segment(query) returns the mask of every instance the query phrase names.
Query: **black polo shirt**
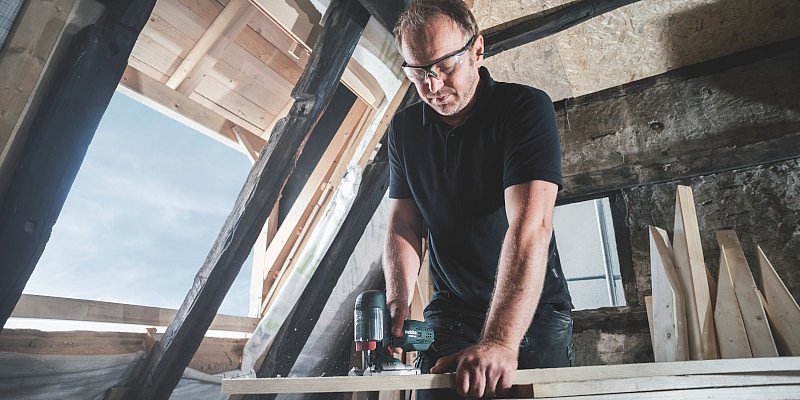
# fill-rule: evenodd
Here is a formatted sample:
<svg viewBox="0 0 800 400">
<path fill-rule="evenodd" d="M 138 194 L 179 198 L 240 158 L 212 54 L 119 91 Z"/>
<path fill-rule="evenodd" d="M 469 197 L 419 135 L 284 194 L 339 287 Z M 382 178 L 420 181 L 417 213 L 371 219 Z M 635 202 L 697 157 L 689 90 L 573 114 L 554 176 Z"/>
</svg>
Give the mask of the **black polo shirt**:
<svg viewBox="0 0 800 400">
<path fill-rule="evenodd" d="M 493 81 L 486 68 L 481 67 L 478 100 L 465 122 L 454 128 L 441 121 L 438 114 L 426 104 L 419 102 L 400 111 L 394 117 L 389 130 L 390 198 L 414 200 L 428 228 L 431 274 L 435 290 L 432 306 L 456 307 L 483 315 L 488 308 L 493 290 L 501 246 L 508 227 L 504 204 L 504 188 L 533 180 L 545 180 L 562 186 L 559 137 L 552 101 L 544 91 L 524 85 Z M 563 275 L 553 235 L 550 245 L 547 274 L 540 303 L 558 303 L 571 306 L 571 301 Z"/>
</svg>

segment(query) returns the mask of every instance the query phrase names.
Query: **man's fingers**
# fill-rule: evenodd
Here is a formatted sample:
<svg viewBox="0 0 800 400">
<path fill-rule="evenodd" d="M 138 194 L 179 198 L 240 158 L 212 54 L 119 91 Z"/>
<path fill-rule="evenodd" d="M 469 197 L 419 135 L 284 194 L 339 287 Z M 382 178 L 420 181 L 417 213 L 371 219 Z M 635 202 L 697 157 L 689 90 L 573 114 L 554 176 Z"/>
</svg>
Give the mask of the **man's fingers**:
<svg viewBox="0 0 800 400">
<path fill-rule="evenodd" d="M 470 389 L 468 393 L 468 396 L 476 398 L 483 398 L 486 387 L 486 371 L 481 369 L 473 370 L 470 374 Z"/>
<path fill-rule="evenodd" d="M 490 398 L 495 397 L 500 391 L 498 384 L 502 378 L 502 371 L 487 371 L 486 376 L 486 383 L 485 387 L 484 396 Z"/>
<path fill-rule="evenodd" d="M 459 357 L 459 361 L 456 370 L 456 381 L 455 388 L 459 396 L 463 397 L 467 397 L 469 395 L 470 387 L 470 369 L 465 367 L 464 359 Z"/>
<path fill-rule="evenodd" d="M 514 372 L 513 371 L 509 373 L 503 373 L 499 380 L 497 385 L 497 389 L 496 393 L 499 395 L 503 395 L 507 394 L 510 390 L 512 386 L 512 380 Z"/>
<path fill-rule="evenodd" d="M 403 336 L 403 324 L 405 319 L 405 315 L 401 315 L 403 314 L 399 312 L 392 315 L 392 331 L 391 333 L 393 337 L 399 337 Z"/>
<path fill-rule="evenodd" d="M 432 368 L 431 367 L 430 373 L 434 374 L 450 372 L 454 371 L 457 364 L 459 353 L 457 353 L 452 355 L 439 358 Z"/>
</svg>

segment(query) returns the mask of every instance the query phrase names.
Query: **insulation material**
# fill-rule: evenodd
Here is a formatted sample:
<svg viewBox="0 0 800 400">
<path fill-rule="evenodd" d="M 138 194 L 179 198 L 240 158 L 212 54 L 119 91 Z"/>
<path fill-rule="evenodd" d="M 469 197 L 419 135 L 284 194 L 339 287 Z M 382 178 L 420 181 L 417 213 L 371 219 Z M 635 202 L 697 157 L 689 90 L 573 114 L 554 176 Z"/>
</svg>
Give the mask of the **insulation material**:
<svg viewBox="0 0 800 400">
<path fill-rule="evenodd" d="M 528 84 L 543 89 L 556 101 L 566 98 L 569 92 L 561 89 L 566 83 L 571 89 L 571 98 L 584 95 L 693 64 L 800 35 L 800 3 L 795 0 L 781 0 L 754 2 L 747 0 L 643 0 L 602 15 L 552 36 L 553 46 L 530 44 L 521 47 L 509 56 L 498 55 L 497 60 L 486 63 L 500 72 L 498 79 Z M 495 1 L 481 0 L 476 2 L 474 10 L 480 27 L 484 29 L 528 15 L 540 12 L 570 2 L 565 0 L 515 2 L 509 0 Z M 553 66 L 554 70 L 542 68 L 542 64 Z M 553 59 L 559 59 L 564 64 L 560 66 Z"/>
<path fill-rule="evenodd" d="M 282 290 L 278 293 L 274 304 L 265 314 L 245 346 L 243 352 L 241 376 L 255 377 L 256 360 L 266 353 L 275 335 L 299 298 L 303 291 L 326 252 L 348 212 L 355 198 L 361 179 L 361 169 L 357 166 L 350 166 L 341 184 L 337 189 L 331 202 L 317 228 L 311 234 L 308 245 L 300 254 L 296 266 L 291 272 Z"/>
</svg>

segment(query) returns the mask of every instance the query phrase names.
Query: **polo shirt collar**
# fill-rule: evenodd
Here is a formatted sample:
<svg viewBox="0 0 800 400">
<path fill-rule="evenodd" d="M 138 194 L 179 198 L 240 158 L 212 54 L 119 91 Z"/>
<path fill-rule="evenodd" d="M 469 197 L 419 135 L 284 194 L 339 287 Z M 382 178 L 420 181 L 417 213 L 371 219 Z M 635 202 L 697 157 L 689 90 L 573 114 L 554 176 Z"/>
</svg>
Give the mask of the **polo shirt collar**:
<svg viewBox="0 0 800 400">
<path fill-rule="evenodd" d="M 495 87 L 495 82 L 491 77 L 489 72 L 486 67 L 481 66 L 479 69 L 480 83 L 477 89 L 480 95 L 473 107 L 470 114 L 467 118 L 467 120 L 478 110 L 486 106 Z M 423 107 L 422 118 L 423 125 L 427 125 L 436 122 L 441 122 L 439 114 L 423 101 L 421 101 Z"/>
</svg>

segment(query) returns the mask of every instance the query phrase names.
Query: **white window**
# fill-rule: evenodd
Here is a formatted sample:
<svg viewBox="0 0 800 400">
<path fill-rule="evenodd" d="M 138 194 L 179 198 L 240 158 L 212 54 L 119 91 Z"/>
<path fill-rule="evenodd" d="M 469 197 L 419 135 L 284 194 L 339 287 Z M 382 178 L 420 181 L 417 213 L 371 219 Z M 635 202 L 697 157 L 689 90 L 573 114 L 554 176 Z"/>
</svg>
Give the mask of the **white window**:
<svg viewBox="0 0 800 400">
<path fill-rule="evenodd" d="M 621 279 L 614 231 L 608 198 L 603 198 L 557 206 L 554 213 L 554 228 L 563 271 L 567 280 L 575 308 L 580 309 L 590 309 L 602 307 L 625 305 L 624 292 Z"/>
</svg>

